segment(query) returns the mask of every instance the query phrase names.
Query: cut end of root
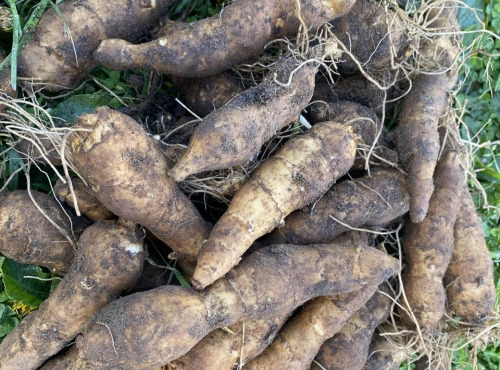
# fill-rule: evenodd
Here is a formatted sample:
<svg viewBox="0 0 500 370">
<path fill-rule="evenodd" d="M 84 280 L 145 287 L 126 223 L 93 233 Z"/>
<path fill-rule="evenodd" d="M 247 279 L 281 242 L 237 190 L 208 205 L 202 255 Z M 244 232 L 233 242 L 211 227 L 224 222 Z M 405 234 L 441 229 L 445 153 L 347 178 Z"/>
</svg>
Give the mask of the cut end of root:
<svg viewBox="0 0 500 370">
<path fill-rule="evenodd" d="M 192 277 L 191 281 L 194 288 L 198 290 L 202 290 L 215 281 L 215 279 L 213 279 L 213 274 L 209 273 L 211 272 L 205 268 L 197 266 Z"/>
</svg>

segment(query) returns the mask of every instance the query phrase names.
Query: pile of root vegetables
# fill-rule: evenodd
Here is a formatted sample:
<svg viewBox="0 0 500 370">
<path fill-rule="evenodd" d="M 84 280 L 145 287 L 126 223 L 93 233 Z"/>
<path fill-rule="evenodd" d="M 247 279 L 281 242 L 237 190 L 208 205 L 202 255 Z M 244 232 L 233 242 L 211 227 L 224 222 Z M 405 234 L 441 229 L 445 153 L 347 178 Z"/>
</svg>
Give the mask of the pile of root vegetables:
<svg viewBox="0 0 500 370">
<path fill-rule="evenodd" d="M 449 368 L 450 362 L 433 340 L 451 335 L 450 320 L 457 328 L 486 333 L 497 321 L 494 309 L 496 297 L 492 262 L 467 182 L 468 152 L 461 142 L 452 102 L 461 54 L 455 1 L 424 0 L 419 6 L 367 0 L 234 0 L 212 17 L 189 24 L 163 17 L 172 0 L 105 2 L 94 0 L 68 0 L 44 13 L 33 35 L 18 53 L 17 69 L 25 96 L 9 88 L 10 74 L 3 70 L 2 133 L 25 161 L 28 189 L 0 193 L 0 253 L 12 260 L 43 266 L 64 278 L 39 309 L 29 314 L 0 344 L 0 369 L 396 369 L 406 360 L 434 369 Z M 104 106 L 63 126 L 38 121 L 25 107 L 39 94 L 74 88 L 99 65 L 115 70 L 142 68 L 164 75 L 177 86 L 186 114 L 164 132 L 149 132 L 142 116 Z M 29 189 L 29 172 L 42 167 L 59 178 L 50 195 Z M 161 266 L 168 263 L 178 269 L 178 285 Z"/>
</svg>

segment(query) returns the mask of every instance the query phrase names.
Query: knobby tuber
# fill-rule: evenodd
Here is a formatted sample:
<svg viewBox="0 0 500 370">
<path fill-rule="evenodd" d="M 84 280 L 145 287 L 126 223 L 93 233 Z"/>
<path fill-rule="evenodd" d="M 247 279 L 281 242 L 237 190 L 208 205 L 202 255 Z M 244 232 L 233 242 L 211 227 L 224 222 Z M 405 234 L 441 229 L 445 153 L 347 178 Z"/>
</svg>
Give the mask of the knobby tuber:
<svg viewBox="0 0 500 370">
<path fill-rule="evenodd" d="M 108 221 L 102 221 L 87 228 L 80 238 L 77 257 L 65 277 L 42 305 L 22 321 L 19 326 L 6 337 L 0 345 L 0 369 L 36 369 L 46 360 L 60 350 L 79 333 L 93 314 L 115 298 L 138 279 L 142 269 L 144 254 L 142 240 L 136 237 L 133 224 Z"/>
<path fill-rule="evenodd" d="M 72 230 L 72 224 L 77 225 L 76 219 L 64 210 L 52 196 L 32 190 L 31 194 L 37 206 L 33 201 L 26 190 L 18 190 L 9 193 L 5 193 L 0 195 L 0 252 L 6 257 L 22 263 L 35 264 L 49 268 L 52 272 L 63 274 L 69 269 L 75 257 L 76 249 L 76 238 L 82 230 Z"/>
<path fill-rule="evenodd" d="M 55 91 L 73 87 L 98 64 L 93 58 L 93 53 L 103 39 L 118 38 L 135 41 L 146 33 L 150 26 L 159 20 L 165 7 L 172 3 L 172 0 L 133 0 L 119 3 L 96 0 L 75 0 L 61 3 L 57 5 L 58 11 L 52 8 L 48 9 L 42 17 L 31 40 L 20 52 L 18 58 L 19 72 L 23 77 L 30 78 L 33 82 L 47 84 L 48 88 Z"/>
<path fill-rule="evenodd" d="M 267 233 L 280 224 L 289 213 L 310 203 L 320 196 L 341 176 L 346 173 L 353 164 L 356 144 L 351 129 L 333 122 L 327 122 L 313 126 L 311 130 L 304 134 L 291 139 L 276 153 L 260 165 L 255 171 L 252 176 L 236 193 L 227 210 L 214 227 L 209 238 L 203 245 L 200 251 L 192 281 L 195 288 L 203 288 L 223 276 L 240 261 L 242 255 L 256 239 Z"/>
<path fill-rule="evenodd" d="M 266 44 L 271 41 L 286 36 L 296 36 L 302 20 L 307 29 L 316 29 L 323 24 L 347 12 L 353 4 L 355 0 L 300 0 L 296 1 L 274 0 L 238 0 L 224 7 L 220 14 L 199 21 L 168 35 L 147 43 L 136 45 L 117 39 L 103 40 L 93 56 L 102 64 L 110 68 L 122 70 L 135 67 L 146 68 L 166 74 L 192 78 L 211 76 L 219 73 L 262 53 Z"/>
<path fill-rule="evenodd" d="M 446 292 L 443 283 L 443 278 L 451 258 L 453 247 L 453 228 L 461 203 L 461 197 L 456 195 L 461 194 L 465 180 L 465 170 L 461 166 L 460 155 L 456 152 L 450 151 L 445 154 L 438 163 L 435 173 L 436 188 L 430 200 L 428 214 L 422 223 L 408 223 L 403 232 L 403 247 L 407 261 L 403 276 L 403 283 L 408 304 L 403 299 L 404 310 L 400 307 L 399 312 L 409 324 L 413 323 L 412 316 L 407 311 L 412 312 L 418 324 L 422 330 L 430 331 L 434 329 L 442 317 L 445 311 Z"/>
<path fill-rule="evenodd" d="M 168 169 L 166 159 L 156 140 L 148 136 L 140 124 L 128 116 L 108 108 L 102 107 L 93 114 L 87 114 L 79 117 L 74 126 L 75 131 L 69 138 L 72 159 L 78 171 L 90 186 L 97 199 L 108 209 L 120 217 L 139 223 L 148 229 L 176 252 L 180 260 L 185 260 L 188 265 L 182 266 L 189 269 L 189 264 L 194 262 L 203 241 L 208 236 L 209 226 L 203 219 L 190 201 L 167 175 Z"/>
<path fill-rule="evenodd" d="M 84 365 L 88 368 L 111 369 L 140 369 L 163 365 L 185 354 L 208 333 L 218 327 L 227 326 L 242 321 L 257 319 L 264 319 L 286 315 L 296 307 L 317 296 L 338 294 L 363 288 L 367 284 L 386 279 L 398 271 L 398 261 L 384 253 L 372 248 L 365 248 L 329 245 L 301 246 L 281 245 L 263 248 L 252 254 L 226 276 L 202 292 L 197 292 L 192 289 L 174 286 L 164 286 L 145 292 L 133 294 L 112 302 L 93 317 L 87 328 L 77 340 L 78 355 L 74 360 L 75 367 Z"/>
</svg>

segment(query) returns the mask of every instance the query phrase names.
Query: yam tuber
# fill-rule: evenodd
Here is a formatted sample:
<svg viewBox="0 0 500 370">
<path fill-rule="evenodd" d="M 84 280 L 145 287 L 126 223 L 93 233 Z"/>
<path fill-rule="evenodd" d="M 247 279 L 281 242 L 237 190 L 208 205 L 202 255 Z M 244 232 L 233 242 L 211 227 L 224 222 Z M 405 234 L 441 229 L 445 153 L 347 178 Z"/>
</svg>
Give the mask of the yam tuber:
<svg viewBox="0 0 500 370">
<path fill-rule="evenodd" d="M 407 261 L 403 276 L 403 284 L 408 304 L 404 300 L 402 303 L 405 309 L 400 308 L 399 312 L 408 323 L 412 324 L 412 316 L 408 314 L 408 310 L 412 312 L 418 324 L 422 330 L 430 331 L 434 329 L 444 314 L 445 308 L 446 293 L 443 284 L 443 278 L 451 258 L 453 247 L 453 228 L 461 203 L 461 197 L 456 194 L 461 194 L 465 179 L 465 171 L 461 166 L 459 153 L 450 151 L 438 162 L 435 173 L 436 188 L 430 200 L 428 214 L 422 223 L 408 223 L 403 232 L 403 247 Z"/>
<path fill-rule="evenodd" d="M 232 370 L 236 365 L 242 366 L 260 354 L 271 342 L 288 317 L 288 314 L 281 317 L 263 320 L 261 319 L 246 321 L 230 327 L 229 329 L 217 329 L 206 336 L 194 347 L 189 352 L 167 365 L 167 370 L 187 370 L 192 369 L 215 370 Z"/>
<path fill-rule="evenodd" d="M 201 244 L 208 235 L 209 226 L 201 217 L 195 207 L 168 176 L 168 168 L 165 157 L 159 147 L 159 143 L 147 135 L 143 128 L 130 117 L 102 106 L 95 113 L 79 116 L 74 126 L 75 131 L 69 138 L 72 159 L 80 174 L 90 186 L 96 197 L 105 207 L 120 217 L 139 223 L 148 229 L 176 252 L 180 260 L 184 259 L 189 263 L 194 262 Z"/>
<path fill-rule="evenodd" d="M 73 87 L 98 64 L 93 58 L 93 53 L 103 39 L 118 38 L 134 41 L 143 36 L 152 25 L 159 20 L 165 7 L 171 4 L 172 0 L 137 0 L 114 2 L 95 0 L 74 0 L 58 4 L 58 11 L 52 8 L 48 9 L 42 17 L 30 42 L 20 51 L 18 59 L 19 74 L 38 83 L 47 84 L 49 89 L 55 91 Z"/>
<path fill-rule="evenodd" d="M 66 276 L 39 309 L 25 318 L 16 329 L 9 334 L 0 345 L 0 369 L 36 369 L 46 360 L 60 350 L 79 333 L 94 313 L 114 299 L 125 289 L 138 279 L 142 269 L 144 254 L 142 241 L 136 238 L 133 224 L 102 221 L 87 228 L 80 238 L 78 254 Z"/>
<path fill-rule="evenodd" d="M 326 297 L 319 297 L 305 304 L 285 325 L 271 345 L 264 350 L 262 354 L 249 363 L 247 367 L 250 370 L 295 369 L 308 369 L 318 351 L 325 341 L 335 335 L 349 319 L 351 315 L 366 303 L 374 293 L 381 280 L 377 280 L 360 290 L 339 295 Z"/>
<path fill-rule="evenodd" d="M 378 325 L 385 321 L 389 316 L 392 305 L 392 301 L 389 296 L 385 295 L 390 293 L 388 288 L 385 284 L 380 291 L 375 293 L 371 299 L 357 312 L 352 315 L 350 319 L 335 336 L 325 342 L 320 349 L 311 367 L 311 370 L 338 370 L 342 369 L 349 370 L 360 370 L 364 365 L 369 355 L 369 346 L 373 335 Z"/>
<path fill-rule="evenodd" d="M 185 179 L 188 175 L 210 170 L 229 168 L 246 163 L 259 152 L 262 145 L 281 129 L 295 120 L 310 101 L 314 88 L 314 79 L 319 65 L 315 63 L 309 63 L 304 65 L 297 70 L 299 64 L 293 59 L 289 59 L 282 62 L 276 77 L 275 72 L 270 73 L 260 85 L 249 89 L 237 96 L 222 108 L 215 111 L 203 119 L 192 137 L 187 151 L 170 171 L 172 178 L 177 181 Z M 280 81 L 287 82 L 293 71 L 293 77 L 289 86 L 284 87 L 275 82 L 275 77 Z"/>
<path fill-rule="evenodd" d="M 191 289 L 173 286 L 166 286 L 145 292 L 133 294 L 112 302 L 93 317 L 87 328 L 77 340 L 78 357 L 74 359 L 74 366 L 95 367 L 101 369 L 147 369 L 165 364 L 185 354 L 208 333 L 218 327 L 230 325 L 242 321 L 283 316 L 306 301 L 318 296 L 339 294 L 362 288 L 371 282 L 385 280 L 398 270 L 398 261 L 384 253 L 374 249 L 331 245 L 299 246 L 269 246 L 252 254 L 226 276 L 203 292 L 197 292 Z"/>
<path fill-rule="evenodd" d="M 395 137 L 397 150 L 402 164 L 409 176 L 410 208 L 410 215 L 412 222 L 422 222 L 427 212 L 430 198 L 434 189 L 433 175 L 439 152 L 438 119 L 444 114 L 448 99 L 447 95 L 451 87 L 455 84 L 457 76 L 457 68 L 453 65 L 459 52 L 458 47 L 451 42 L 452 38 L 448 32 L 427 41 L 423 44 L 420 50 L 422 65 L 433 73 L 420 74 L 414 79 L 412 88 L 404 99 L 402 105 Z M 442 9 L 432 11 L 428 18 L 434 19 L 430 26 L 440 30 L 457 28 L 456 12 L 458 8 L 442 6 Z"/>
<path fill-rule="evenodd" d="M 356 144 L 350 129 L 333 122 L 326 122 L 315 126 L 305 134 L 292 138 L 276 153 L 257 168 L 251 177 L 236 193 L 227 210 L 214 227 L 208 240 L 203 244 L 199 254 L 192 282 L 196 288 L 203 288 L 223 276 L 240 261 L 242 255 L 256 239 L 267 233 L 280 224 L 289 213 L 310 203 L 325 192 L 335 180 L 347 172 L 353 163 Z"/>
<path fill-rule="evenodd" d="M 451 260 L 444 276 L 444 284 L 446 288 L 447 300 L 447 308 L 466 321 L 475 322 L 487 318 L 493 311 L 497 296 L 493 272 L 493 263 L 483 234 L 482 223 L 478 215 L 472 197 L 466 188 L 461 195 L 461 207 L 454 226 L 454 245 Z"/>
<path fill-rule="evenodd" d="M 374 169 L 371 176 L 366 175 L 358 179 L 348 180 L 336 184 L 312 206 L 294 212 L 285 218 L 284 224 L 275 230 L 267 237 L 270 243 L 308 244 L 329 242 L 342 233 L 346 231 L 351 227 L 370 227 L 383 226 L 406 213 L 409 206 L 409 197 L 405 189 L 406 177 L 396 169 Z M 341 221 L 343 225 L 335 220 Z"/>
<path fill-rule="evenodd" d="M 9 193 L 5 193 L 0 196 L 0 252 L 6 257 L 22 263 L 35 264 L 49 268 L 54 273 L 63 274 L 69 269 L 75 257 L 76 249 L 76 237 L 80 234 L 77 229 L 73 235 L 72 228 L 72 222 L 71 215 L 64 210 L 52 196 L 31 190 L 31 194 L 39 209 L 33 202 L 28 192 L 24 190 L 18 190 Z"/>
<path fill-rule="evenodd" d="M 286 36 L 296 36 L 302 20 L 307 29 L 316 29 L 323 24 L 347 12 L 353 4 L 355 0 L 299 0 L 295 1 L 273 0 L 238 0 L 224 7 L 220 14 L 199 21 L 178 31 L 144 44 L 134 45 L 123 40 L 115 39 L 103 40 L 94 54 L 95 59 L 105 66 L 114 69 L 146 68 L 166 74 L 192 78 L 211 76 L 219 73 L 262 53 L 266 44 L 271 41 Z"/>
</svg>

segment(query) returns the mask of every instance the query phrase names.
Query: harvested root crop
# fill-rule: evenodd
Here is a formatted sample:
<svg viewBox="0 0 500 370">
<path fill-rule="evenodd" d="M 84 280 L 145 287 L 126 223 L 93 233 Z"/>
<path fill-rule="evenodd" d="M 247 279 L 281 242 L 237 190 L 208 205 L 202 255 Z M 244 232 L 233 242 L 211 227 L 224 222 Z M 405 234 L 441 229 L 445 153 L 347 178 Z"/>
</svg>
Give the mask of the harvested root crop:
<svg viewBox="0 0 500 370">
<path fill-rule="evenodd" d="M 9 193 L 5 193 L 0 196 L 0 252 L 6 257 L 22 263 L 35 264 L 49 268 L 54 273 L 63 274 L 67 271 L 75 258 L 76 248 L 76 238 L 82 230 L 73 230 L 73 225 L 77 225 L 76 220 L 60 206 L 54 198 L 46 194 L 35 191 L 31 191 L 32 200 L 29 193 L 23 190 L 18 190 Z"/>
<path fill-rule="evenodd" d="M 161 150 L 157 141 L 147 135 L 143 128 L 131 118 L 121 113 L 104 107 L 97 110 L 95 114 L 81 115 L 73 127 L 77 130 L 71 135 L 69 140 L 73 161 L 81 176 L 87 181 L 98 200 L 108 209 L 120 217 L 139 223 L 148 229 L 176 252 L 180 260 L 185 259 L 188 267 L 196 258 L 199 248 L 208 235 L 209 226 L 202 218 L 194 206 L 167 175 L 168 168 L 165 157 Z"/>
<path fill-rule="evenodd" d="M 260 85 L 249 89 L 237 96 L 222 108 L 215 111 L 208 116 L 201 122 L 191 140 L 188 150 L 170 172 L 171 177 L 178 181 L 185 179 L 188 175 L 210 170 L 229 168 L 246 163 L 259 152 L 262 145 L 281 129 L 298 118 L 302 109 L 306 107 L 312 96 L 314 88 L 314 79 L 319 65 L 315 63 L 308 63 L 297 69 L 299 63 L 293 59 L 289 59 L 282 62 L 278 70 L 270 73 Z M 288 87 L 277 83 L 275 79 L 283 83 L 287 82 L 291 77 L 291 82 Z"/>
<path fill-rule="evenodd" d="M 60 200 L 73 207 L 75 200 L 77 203 L 77 207 L 82 214 L 94 221 L 105 220 L 116 218 L 114 214 L 103 206 L 90 191 L 90 190 L 81 179 L 72 179 L 72 185 L 73 195 L 68 183 L 65 184 L 61 181 L 59 179 L 54 188 L 54 192 Z M 76 199 L 72 196 L 75 195 Z"/>
<path fill-rule="evenodd" d="M 266 44 L 271 41 L 286 36 L 295 37 L 301 25 L 308 29 L 316 29 L 323 24 L 347 12 L 353 4 L 355 0 L 312 0 L 288 1 L 278 0 L 268 1 L 237 0 L 226 6 L 221 13 L 195 23 L 178 31 L 144 44 L 134 45 L 119 39 L 103 40 L 94 54 L 95 59 L 105 66 L 114 69 L 147 68 L 157 72 L 191 78 L 197 78 L 215 75 L 235 65 L 253 58 L 263 52 Z M 241 14 L 245 14 L 244 21 Z"/>
<path fill-rule="evenodd" d="M 405 226 L 403 246 L 407 262 L 403 277 L 403 284 L 408 304 L 403 300 L 404 309 L 399 309 L 400 313 L 409 324 L 413 322 L 412 318 L 415 317 L 416 321 L 422 330 L 433 331 L 444 314 L 445 308 L 446 293 L 443 284 L 443 278 L 451 258 L 454 240 L 453 235 L 453 228 L 461 203 L 461 197 L 456 195 L 461 194 L 465 179 L 465 171 L 461 166 L 460 154 L 450 151 L 437 163 L 435 180 L 436 187 L 430 201 L 428 214 L 422 223 L 409 223 Z"/>
<path fill-rule="evenodd" d="M 365 69 L 371 72 L 395 68 L 395 65 L 405 58 L 409 43 L 409 36 L 405 31 L 404 21 L 397 13 L 378 2 L 369 0 L 361 1 L 357 0 L 347 14 L 331 22 L 332 26 L 331 30 L 354 56 L 359 64 Z M 358 70 L 359 66 L 353 59 L 343 54 L 343 62 L 338 63 L 338 68 L 346 72 L 352 72 Z M 369 37 L 366 36 L 369 29 Z"/>
<path fill-rule="evenodd" d="M 248 321 L 234 325 L 226 329 L 217 329 L 206 336 L 186 354 L 168 364 L 166 369 L 173 370 L 188 370 L 192 369 L 215 370 L 230 370 L 237 366 L 242 366 L 260 354 L 272 341 L 279 330 L 285 322 L 288 316 L 286 315 L 281 317 L 262 320 L 261 319 Z"/>
<path fill-rule="evenodd" d="M 163 365 L 185 354 L 208 333 L 216 328 L 258 318 L 265 319 L 286 315 L 296 307 L 316 296 L 340 294 L 362 288 L 371 282 L 385 280 L 398 270 L 398 261 L 384 253 L 371 248 L 364 248 L 328 245 L 302 246 L 283 245 L 264 248 L 252 254 L 226 276 L 203 292 L 199 293 L 191 289 L 173 286 L 166 286 L 122 298 L 111 303 L 94 316 L 84 333 L 77 340 L 78 355 L 72 366 L 121 369 L 144 369 Z M 308 266 L 316 266 L 323 274 L 311 270 Z"/>
<path fill-rule="evenodd" d="M 336 369 L 355 370 L 362 369 L 369 355 L 369 347 L 372 337 L 377 326 L 386 320 L 389 316 L 392 305 L 392 300 L 383 293 L 389 294 L 389 290 L 387 286 L 383 286 L 380 292 L 376 292 L 370 300 L 357 312 L 352 315 L 350 319 L 335 336 L 325 342 L 320 349 L 310 369 L 315 370 L 325 369 L 332 370 Z"/>
<path fill-rule="evenodd" d="M 24 77 L 32 79 L 34 82 L 46 84 L 48 88 L 55 91 L 73 87 L 98 64 L 93 58 L 93 53 L 103 39 L 118 38 L 134 41 L 146 34 L 151 25 L 158 21 L 162 14 L 165 7 L 170 4 L 172 0 L 136 0 L 118 3 L 96 0 L 81 0 L 77 1 L 68 1 L 57 5 L 59 12 L 52 8 L 46 11 L 40 21 L 30 42 L 20 51 L 18 61 L 20 74 Z"/>
<path fill-rule="evenodd" d="M 284 224 L 272 232 L 268 237 L 270 243 L 281 243 L 304 244 L 322 243 L 330 241 L 351 227 L 358 227 L 362 226 L 370 228 L 384 226 L 407 212 L 409 205 L 409 197 L 405 189 L 406 185 L 406 177 L 396 169 L 374 169 L 371 176 L 366 175 L 358 179 L 348 180 L 336 184 L 314 204 L 291 214 L 285 218 Z"/>
<path fill-rule="evenodd" d="M 410 207 L 410 215 L 412 222 L 422 222 L 427 212 L 430 198 L 434 189 L 433 175 L 439 152 L 438 120 L 444 114 L 447 104 L 448 98 L 447 94 L 456 81 L 457 75 L 457 69 L 454 64 L 459 51 L 458 46 L 454 45 L 452 37 L 447 34 L 427 41 L 422 46 L 419 52 L 422 56 L 421 63 L 427 70 L 428 74 L 420 74 L 414 79 L 412 88 L 403 101 L 395 138 L 399 157 L 403 166 L 408 173 L 409 179 L 409 190 L 411 198 Z M 452 31 L 457 28 L 456 13 L 457 8 L 452 6 L 432 11 L 428 18 L 436 17 L 431 26 L 441 31 L 445 30 Z"/>
<path fill-rule="evenodd" d="M 462 194 L 461 205 L 454 227 L 454 243 L 453 252 L 450 263 L 444 277 L 444 284 L 446 288 L 447 300 L 447 309 L 457 315 L 463 320 L 470 322 L 475 322 L 488 318 L 493 311 L 496 299 L 496 292 L 493 271 L 493 263 L 483 234 L 482 223 L 478 215 L 472 198 L 467 188 Z"/>
<path fill-rule="evenodd" d="M 326 297 L 319 297 L 305 304 L 285 325 L 271 345 L 264 350 L 262 354 L 249 363 L 247 367 L 252 370 L 293 369 L 308 369 L 318 351 L 324 342 L 336 334 L 349 319 L 351 315 L 366 303 L 375 292 L 377 286 L 381 281 L 377 280 L 360 290 L 339 295 Z"/>
<path fill-rule="evenodd" d="M 195 287 L 201 289 L 223 276 L 240 261 L 241 257 L 254 241 L 278 226 L 289 213 L 310 203 L 320 196 L 341 176 L 353 165 L 356 143 L 350 129 L 333 122 L 326 122 L 315 126 L 304 135 L 297 136 L 290 140 L 275 154 L 260 165 L 249 180 L 236 193 L 227 210 L 214 227 L 209 238 L 203 245 L 200 251 L 192 281 Z"/>
<path fill-rule="evenodd" d="M 77 257 L 68 273 L 46 301 L 38 309 L 23 320 L 19 326 L 6 337 L 0 345 L 0 369 L 36 369 L 46 360 L 60 350 L 79 333 L 94 313 L 114 299 L 125 289 L 138 279 L 142 269 L 144 255 L 142 240 L 136 238 L 133 224 L 102 221 L 89 227 L 80 237 Z"/>
</svg>

